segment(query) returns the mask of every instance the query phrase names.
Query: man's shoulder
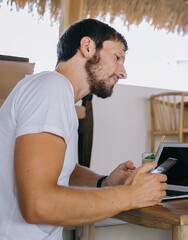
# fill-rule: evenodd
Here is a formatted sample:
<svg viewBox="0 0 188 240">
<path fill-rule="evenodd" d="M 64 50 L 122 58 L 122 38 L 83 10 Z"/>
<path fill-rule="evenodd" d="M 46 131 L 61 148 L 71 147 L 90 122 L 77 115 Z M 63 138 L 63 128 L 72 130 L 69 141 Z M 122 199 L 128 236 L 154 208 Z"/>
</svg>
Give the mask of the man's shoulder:
<svg viewBox="0 0 188 240">
<path fill-rule="evenodd" d="M 30 89 L 32 88 L 37 89 L 41 91 L 43 88 L 43 91 L 48 90 L 53 92 L 54 90 L 58 91 L 62 91 L 64 90 L 70 92 L 72 92 L 72 86 L 70 82 L 66 77 L 59 73 L 55 71 L 43 71 L 45 72 L 36 73 L 31 75 L 27 75 L 18 85 L 18 88 L 22 89 L 22 90 L 26 88 L 27 90 L 28 88 Z"/>
<path fill-rule="evenodd" d="M 45 102 L 53 101 L 54 103 L 57 99 L 57 102 L 65 103 L 71 101 L 69 100 L 74 99 L 74 92 L 72 86 L 66 78 L 62 75 L 55 72 L 40 72 L 42 73 L 38 73 L 28 76 L 20 82 L 15 89 L 12 94 L 15 96 L 16 102 L 19 103 L 21 102 L 22 104 L 23 105 L 35 102 L 39 103 L 40 101 L 44 103 Z"/>
<path fill-rule="evenodd" d="M 41 85 L 44 86 L 50 87 L 58 89 L 59 88 L 65 88 L 71 90 L 72 87 L 70 81 L 63 75 L 55 71 L 48 71 L 40 73 L 37 76 L 36 74 L 36 79 L 39 84 L 39 81 Z"/>
</svg>

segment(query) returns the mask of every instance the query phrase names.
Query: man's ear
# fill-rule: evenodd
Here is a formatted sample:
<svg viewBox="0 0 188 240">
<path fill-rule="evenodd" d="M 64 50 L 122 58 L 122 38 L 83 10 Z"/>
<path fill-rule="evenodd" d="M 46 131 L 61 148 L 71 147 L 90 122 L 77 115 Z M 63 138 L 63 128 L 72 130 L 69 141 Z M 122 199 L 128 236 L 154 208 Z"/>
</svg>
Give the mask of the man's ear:
<svg viewBox="0 0 188 240">
<path fill-rule="evenodd" d="M 80 42 L 80 50 L 84 57 L 89 58 L 93 56 L 96 51 L 96 48 L 95 43 L 91 38 L 87 37 L 83 37 Z"/>
</svg>

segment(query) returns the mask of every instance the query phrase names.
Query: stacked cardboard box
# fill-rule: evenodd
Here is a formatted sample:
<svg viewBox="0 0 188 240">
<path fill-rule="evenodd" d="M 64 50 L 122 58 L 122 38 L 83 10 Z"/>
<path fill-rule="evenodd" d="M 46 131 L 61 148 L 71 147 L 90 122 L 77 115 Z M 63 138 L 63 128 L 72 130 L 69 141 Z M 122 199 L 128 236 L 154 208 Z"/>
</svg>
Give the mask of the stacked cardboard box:
<svg viewBox="0 0 188 240">
<path fill-rule="evenodd" d="M 6 99 L 6 98 L 17 83 L 19 81 L 27 75 L 29 75 L 33 73 L 35 63 L 30 63 L 22 58 L 7 56 L 7 58 L 0 57 L 0 99 Z M 5 60 L 1 60 L 2 59 L 7 59 Z"/>
</svg>

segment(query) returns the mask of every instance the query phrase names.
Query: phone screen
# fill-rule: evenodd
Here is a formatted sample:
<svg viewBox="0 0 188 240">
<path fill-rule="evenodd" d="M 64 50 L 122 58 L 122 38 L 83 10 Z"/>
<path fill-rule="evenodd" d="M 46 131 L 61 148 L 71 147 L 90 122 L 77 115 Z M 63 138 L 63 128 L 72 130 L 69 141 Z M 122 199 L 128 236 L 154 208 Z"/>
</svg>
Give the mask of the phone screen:
<svg viewBox="0 0 188 240">
<path fill-rule="evenodd" d="M 178 160 L 179 159 L 173 158 L 169 158 L 166 160 L 160 165 L 153 170 L 150 171 L 150 173 L 157 173 L 161 174 L 159 173 L 164 173 L 174 165 Z"/>
</svg>

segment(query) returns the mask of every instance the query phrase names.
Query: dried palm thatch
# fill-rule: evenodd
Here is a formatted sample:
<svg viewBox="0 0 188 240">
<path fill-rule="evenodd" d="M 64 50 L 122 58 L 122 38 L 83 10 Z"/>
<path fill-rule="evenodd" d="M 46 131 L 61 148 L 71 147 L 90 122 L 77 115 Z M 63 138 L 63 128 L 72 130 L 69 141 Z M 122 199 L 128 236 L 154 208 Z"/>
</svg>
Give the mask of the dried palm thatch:
<svg viewBox="0 0 188 240">
<path fill-rule="evenodd" d="M 110 16 L 110 21 L 112 22 L 118 16 L 123 20 L 124 24 L 128 26 L 134 23 L 134 24 L 138 25 L 144 19 L 156 28 L 158 29 L 165 28 L 167 31 L 172 32 L 176 31 L 179 33 L 186 34 L 188 31 L 188 1 L 184 0 L 84 0 L 83 11 L 83 16 L 85 17 L 89 15 L 90 17 L 94 18 L 98 16 L 103 20 L 109 12 Z"/>
<path fill-rule="evenodd" d="M 43 16 L 47 9 L 51 10 L 50 11 L 51 17 L 51 19 L 55 21 L 58 20 L 61 13 L 61 0 L 6 0 L 6 1 L 8 5 L 11 4 L 11 5 L 15 4 L 17 9 L 17 10 L 25 8 L 27 5 L 30 13 L 31 12 L 32 12 L 34 7 L 36 7 L 39 15 L 42 16 Z M 1 3 L 4 0 L 0 0 Z"/>
<path fill-rule="evenodd" d="M 109 13 L 111 23 L 118 16 L 123 20 L 124 24 L 128 26 L 132 24 L 136 24 L 137 25 L 141 23 L 143 19 L 144 19 L 156 28 L 161 29 L 163 28 L 170 32 L 176 31 L 182 34 L 187 34 L 188 30 L 188 0 L 77 0 L 83 3 L 79 5 L 82 6 L 82 14 L 81 18 L 89 17 L 94 18 L 99 17 L 102 21 Z M 43 16 L 47 8 L 51 11 L 51 19 L 58 20 L 61 13 L 61 5 L 64 0 L 6 0 L 7 2 L 12 4 L 15 3 L 18 10 L 28 5 L 30 11 L 32 11 L 34 5 L 36 6 L 38 11 L 39 15 Z"/>
</svg>

